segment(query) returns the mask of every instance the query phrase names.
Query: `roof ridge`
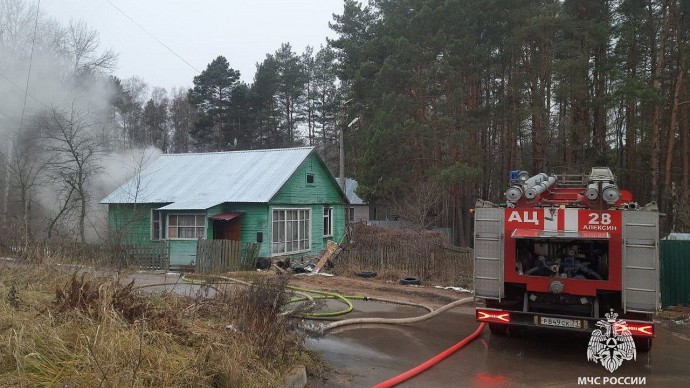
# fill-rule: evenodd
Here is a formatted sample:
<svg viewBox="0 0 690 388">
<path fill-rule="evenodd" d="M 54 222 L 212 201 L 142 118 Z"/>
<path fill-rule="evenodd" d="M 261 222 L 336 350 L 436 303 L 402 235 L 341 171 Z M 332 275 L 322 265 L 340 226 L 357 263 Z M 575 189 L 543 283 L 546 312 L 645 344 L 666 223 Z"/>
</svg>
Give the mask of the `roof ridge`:
<svg viewBox="0 0 690 388">
<path fill-rule="evenodd" d="M 256 153 L 261 152 L 284 151 L 311 150 L 315 149 L 315 146 L 304 146 L 300 147 L 273 148 L 267 149 L 246 150 L 228 151 L 214 151 L 204 152 L 184 153 L 180 153 L 162 154 L 161 157 L 172 156 L 184 156 L 191 155 L 189 156 L 206 155 L 231 154 L 244 153 Z"/>
</svg>

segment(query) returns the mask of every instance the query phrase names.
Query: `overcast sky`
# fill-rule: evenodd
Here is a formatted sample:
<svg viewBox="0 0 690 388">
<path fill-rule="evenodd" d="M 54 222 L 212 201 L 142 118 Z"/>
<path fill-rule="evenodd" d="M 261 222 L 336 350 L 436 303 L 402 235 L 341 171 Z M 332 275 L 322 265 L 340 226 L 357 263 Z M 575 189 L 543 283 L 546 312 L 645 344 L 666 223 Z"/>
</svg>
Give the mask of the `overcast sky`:
<svg viewBox="0 0 690 388">
<path fill-rule="evenodd" d="M 195 71 L 147 34 L 109 3 L 113 4 L 159 39 L 198 70 L 202 71 L 218 55 L 226 56 L 232 68 L 240 71 L 242 80 L 249 83 L 253 80 L 256 63 L 262 61 L 267 53 L 274 53 L 283 42 L 290 42 L 295 52 L 300 54 L 308 44 L 318 50 L 319 46 L 326 43 L 326 37 L 336 36 L 328 27 L 333 13 L 342 14 L 343 0 L 42 0 L 40 4 L 42 11 L 65 24 L 72 18 L 85 20 L 89 26 L 99 31 L 103 47 L 112 49 L 119 54 L 118 67 L 114 74 L 123 79 L 134 75 L 141 76 L 149 85 L 165 87 L 191 86 Z"/>
</svg>

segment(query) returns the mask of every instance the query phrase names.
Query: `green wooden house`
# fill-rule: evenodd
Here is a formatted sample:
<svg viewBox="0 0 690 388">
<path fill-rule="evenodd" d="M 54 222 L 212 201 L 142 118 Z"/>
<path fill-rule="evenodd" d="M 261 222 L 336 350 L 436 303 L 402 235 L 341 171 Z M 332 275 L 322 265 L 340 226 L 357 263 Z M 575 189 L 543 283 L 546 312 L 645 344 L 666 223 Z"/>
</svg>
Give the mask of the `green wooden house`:
<svg viewBox="0 0 690 388">
<path fill-rule="evenodd" d="M 191 154 L 164 154 L 129 181 L 121 186 L 100 202 L 108 205 L 108 220 L 112 239 L 124 244 L 151 245 L 168 244 L 171 266 L 194 265 L 198 239 L 219 239 L 260 243 L 259 257 L 316 255 L 330 239 L 340 243 L 345 235 L 345 213 L 347 199 L 322 160 L 311 146 L 295 148 Z"/>
</svg>

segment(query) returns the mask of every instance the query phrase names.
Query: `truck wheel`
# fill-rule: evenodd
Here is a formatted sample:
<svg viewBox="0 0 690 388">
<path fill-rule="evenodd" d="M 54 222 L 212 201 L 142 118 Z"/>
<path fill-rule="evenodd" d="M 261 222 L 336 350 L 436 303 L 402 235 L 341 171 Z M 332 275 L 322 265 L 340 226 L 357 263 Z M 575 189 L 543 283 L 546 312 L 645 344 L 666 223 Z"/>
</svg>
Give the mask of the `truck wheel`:
<svg viewBox="0 0 690 388">
<path fill-rule="evenodd" d="M 490 323 L 488 324 L 491 334 L 494 335 L 504 336 L 508 335 L 508 325 L 500 324 L 495 324 Z"/>
<path fill-rule="evenodd" d="M 635 338 L 634 340 L 637 353 L 638 352 L 640 352 L 645 353 L 650 351 L 652 346 L 652 339 L 650 338 Z"/>
</svg>

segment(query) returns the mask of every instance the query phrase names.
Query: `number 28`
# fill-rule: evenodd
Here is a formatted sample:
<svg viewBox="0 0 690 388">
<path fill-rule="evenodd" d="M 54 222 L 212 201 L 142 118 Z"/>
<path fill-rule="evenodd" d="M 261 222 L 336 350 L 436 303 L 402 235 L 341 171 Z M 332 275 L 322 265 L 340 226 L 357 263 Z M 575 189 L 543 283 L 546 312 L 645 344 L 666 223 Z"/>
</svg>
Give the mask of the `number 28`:
<svg viewBox="0 0 690 388">
<path fill-rule="evenodd" d="M 589 216 L 590 217 L 589 224 L 592 225 L 609 225 L 611 222 L 611 214 L 607 213 L 590 213 Z"/>
</svg>

